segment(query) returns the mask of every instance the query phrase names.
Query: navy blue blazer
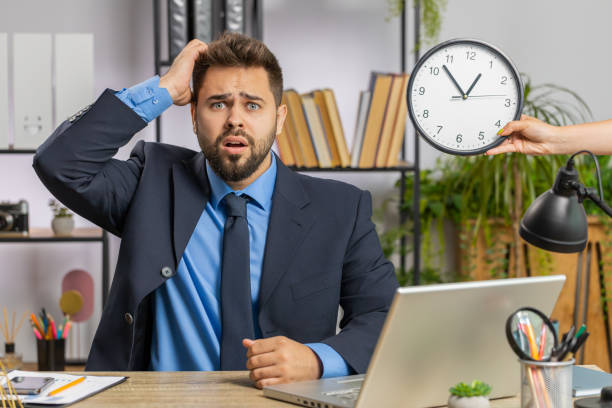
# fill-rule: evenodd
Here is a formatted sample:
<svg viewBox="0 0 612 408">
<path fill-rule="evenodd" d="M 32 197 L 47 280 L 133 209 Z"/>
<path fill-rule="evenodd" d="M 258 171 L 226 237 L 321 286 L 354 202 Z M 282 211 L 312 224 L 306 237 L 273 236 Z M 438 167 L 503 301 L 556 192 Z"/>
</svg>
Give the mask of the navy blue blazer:
<svg viewBox="0 0 612 408">
<path fill-rule="evenodd" d="M 87 107 L 60 125 L 36 152 L 33 163 L 35 171 L 51 193 L 72 210 L 122 239 L 115 273 L 106 305 L 93 341 L 86 368 L 90 370 L 147 370 L 149 366 L 153 292 L 168 279 L 172 279 L 187 243 L 207 202 L 210 192 L 203 153 L 167 144 L 138 141 L 127 161 L 112 159 L 116 152 L 147 124 L 141 118 L 115 96 L 113 90 L 106 90 L 93 105 Z M 384 258 L 371 216 L 371 194 L 345 183 L 310 177 L 293 172 L 277 160 L 278 168 L 264 257 L 259 297 L 259 324 L 264 337 L 283 335 L 300 342 L 323 342 L 334 348 L 357 373 L 365 373 L 395 291 L 398 285 L 392 264 Z M 342 306 L 344 314 L 340 324 L 341 331 L 336 333 L 338 305 Z"/>
</svg>

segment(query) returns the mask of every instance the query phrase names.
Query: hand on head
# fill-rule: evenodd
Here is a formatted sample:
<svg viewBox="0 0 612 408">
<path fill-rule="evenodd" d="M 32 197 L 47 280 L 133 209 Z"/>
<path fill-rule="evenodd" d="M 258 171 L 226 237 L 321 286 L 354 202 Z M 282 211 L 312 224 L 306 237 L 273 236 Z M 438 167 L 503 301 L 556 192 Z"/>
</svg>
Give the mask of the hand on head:
<svg viewBox="0 0 612 408">
<path fill-rule="evenodd" d="M 183 106 L 192 101 L 192 92 L 190 88 L 190 83 L 195 63 L 200 54 L 205 53 L 208 47 L 206 43 L 196 39 L 194 39 L 187 44 L 174 60 L 167 73 L 161 77 L 159 87 L 166 88 L 172 98 L 175 105 Z"/>
<path fill-rule="evenodd" d="M 309 347 L 283 336 L 255 340 L 243 339 L 242 344 L 247 350 L 247 363 L 246 367 L 250 372 L 250 378 L 255 382 L 255 386 L 260 389 L 266 386 L 297 381 L 319 379 L 322 373 L 318 356 Z"/>
</svg>

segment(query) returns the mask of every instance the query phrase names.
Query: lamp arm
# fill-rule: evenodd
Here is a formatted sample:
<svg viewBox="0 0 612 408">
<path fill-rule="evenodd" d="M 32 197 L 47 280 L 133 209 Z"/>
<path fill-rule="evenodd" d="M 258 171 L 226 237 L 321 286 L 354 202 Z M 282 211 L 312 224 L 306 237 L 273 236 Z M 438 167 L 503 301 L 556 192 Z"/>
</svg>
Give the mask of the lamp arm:
<svg viewBox="0 0 612 408">
<path fill-rule="evenodd" d="M 601 209 L 609 216 L 612 217 L 612 208 L 604 201 L 603 201 L 597 193 L 597 191 L 593 189 L 587 188 L 587 197 L 590 199 Z"/>
<path fill-rule="evenodd" d="M 579 201 L 582 202 L 585 198 L 589 198 L 591 200 L 601 209 L 609 216 L 612 217 L 612 209 L 600 196 L 595 189 L 586 187 L 578 182 L 574 181 L 569 183 L 572 188 L 576 190 Z"/>
</svg>

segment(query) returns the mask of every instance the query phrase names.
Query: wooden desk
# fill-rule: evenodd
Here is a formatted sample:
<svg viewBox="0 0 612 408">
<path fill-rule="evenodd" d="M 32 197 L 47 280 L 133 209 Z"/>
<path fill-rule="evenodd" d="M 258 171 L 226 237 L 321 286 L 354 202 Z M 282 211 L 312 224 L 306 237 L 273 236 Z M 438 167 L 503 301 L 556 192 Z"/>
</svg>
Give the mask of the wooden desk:
<svg viewBox="0 0 612 408">
<path fill-rule="evenodd" d="M 94 375 L 130 376 L 125 382 L 74 405 L 76 407 L 138 407 L 149 408 L 153 406 L 178 407 L 295 407 L 295 405 L 274 400 L 264 397 L 262 391 L 255 388 L 250 380 L 246 371 L 235 372 L 90 372 Z M 491 400 L 491 408 L 520 408 L 520 397 Z"/>
</svg>

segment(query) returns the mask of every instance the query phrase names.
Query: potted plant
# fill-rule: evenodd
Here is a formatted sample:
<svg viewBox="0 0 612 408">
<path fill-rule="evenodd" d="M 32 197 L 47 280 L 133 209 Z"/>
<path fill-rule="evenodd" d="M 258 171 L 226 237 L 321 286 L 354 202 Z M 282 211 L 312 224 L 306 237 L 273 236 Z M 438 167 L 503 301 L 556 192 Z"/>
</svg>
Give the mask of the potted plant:
<svg viewBox="0 0 612 408">
<path fill-rule="evenodd" d="M 449 396 L 448 403 L 448 408 L 490 408 L 489 400 L 487 396 L 491 392 L 491 387 L 487 384 L 477 380 L 475 380 L 469 385 L 462 382 L 457 384 L 449 389 L 451 395 Z"/>
<path fill-rule="evenodd" d="M 59 236 L 63 236 L 70 235 L 74 228 L 74 224 L 73 213 L 69 211 L 69 209 L 65 207 L 55 199 L 49 199 L 49 205 L 52 210 L 54 216 L 51 223 L 52 229 L 55 235 Z"/>
</svg>

